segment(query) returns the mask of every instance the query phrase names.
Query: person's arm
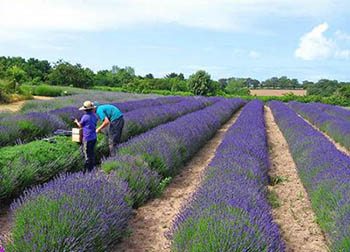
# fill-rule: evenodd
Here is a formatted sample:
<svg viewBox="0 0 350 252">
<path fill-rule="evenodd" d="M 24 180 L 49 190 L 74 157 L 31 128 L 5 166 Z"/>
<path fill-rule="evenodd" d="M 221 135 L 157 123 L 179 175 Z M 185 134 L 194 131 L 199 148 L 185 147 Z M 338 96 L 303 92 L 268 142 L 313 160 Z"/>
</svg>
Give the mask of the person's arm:
<svg viewBox="0 0 350 252">
<path fill-rule="evenodd" d="M 76 119 L 75 118 L 74 123 L 80 128 L 82 128 L 83 127 L 81 123 Z"/>
<path fill-rule="evenodd" d="M 108 118 L 106 116 L 105 119 L 104 119 L 102 124 L 96 129 L 96 133 L 98 133 L 103 129 L 108 126 L 110 122 Z"/>
</svg>

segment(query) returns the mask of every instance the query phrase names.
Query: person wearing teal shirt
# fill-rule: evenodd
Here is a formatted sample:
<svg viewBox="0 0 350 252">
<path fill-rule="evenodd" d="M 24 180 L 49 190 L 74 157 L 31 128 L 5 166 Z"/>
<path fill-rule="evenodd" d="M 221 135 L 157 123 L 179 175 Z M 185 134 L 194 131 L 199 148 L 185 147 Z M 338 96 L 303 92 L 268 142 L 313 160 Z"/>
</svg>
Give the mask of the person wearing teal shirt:
<svg viewBox="0 0 350 252">
<path fill-rule="evenodd" d="M 108 104 L 102 104 L 102 105 L 95 101 L 93 104 L 96 108 L 96 114 L 98 118 L 102 123 L 96 130 L 96 133 L 100 133 L 102 129 L 108 128 L 106 133 L 108 141 L 110 156 L 116 156 L 117 145 L 120 143 L 122 132 L 124 125 L 124 121 L 123 114 L 116 106 Z"/>
</svg>

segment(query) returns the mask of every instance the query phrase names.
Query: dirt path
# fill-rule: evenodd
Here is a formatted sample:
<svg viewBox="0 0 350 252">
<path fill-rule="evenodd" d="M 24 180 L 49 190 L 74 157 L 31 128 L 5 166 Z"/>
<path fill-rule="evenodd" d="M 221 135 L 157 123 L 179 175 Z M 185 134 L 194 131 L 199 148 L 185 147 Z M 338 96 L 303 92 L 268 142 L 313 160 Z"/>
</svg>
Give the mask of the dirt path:
<svg viewBox="0 0 350 252">
<path fill-rule="evenodd" d="M 0 112 L 3 111 L 15 112 L 19 111 L 24 104 L 24 103 L 28 101 L 29 100 L 22 100 L 24 101 L 20 101 L 8 104 L 0 104 Z M 36 100 L 48 100 L 53 99 L 53 97 L 39 96 L 34 96 L 32 97 Z"/>
<path fill-rule="evenodd" d="M 338 150 L 349 156 L 350 156 L 350 150 L 346 149 L 345 147 L 340 144 L 336 142 L 324 132 L 317 127 L 304 117 L 296 112 L 296 114 L 300 117 L 311 126 L 316 130 L 318 131 L 323 135 L 331 142 L 333 143 Z"/>
<path fill-rule="evenodd" d="M 189 197 L 193 194 L 200 183 L 203 172 L 214 156 L 217 148 L 221 142 L 225 133 L 228 129 L 235 121 L 239 114 L 239 112 L 234 115 L 196 155 L 182 170 L 180 174 L 176 176 L 160 198 L 153 199 L 141 207 L 137 209 L 137 215 L 131 220 L 130 227 L 132 233 L 130 237 L 125 238 L 125 241 L 118 245 L 115 251 L 141 252 L 145 251 L 154 252 L 159 252 L 170 251 L 170 241 L 166 239 L 165 234 L 169 229 L 173 220 L 183 204 L 185 204 Z"/>
<path fill-rule="evenodd" d="M 280 130 L 274 120 L 271 110 L 265 106 L 265 116 L 270 154 L 270 170 L 269 174 L 272 178 L 278 176 L 285 179 L 285 181 L 268 188 L 276 193 L 280 202 L 281 206 L 273 209 L 273 216 L 276 222 L 280 227 L 282 236 L 286 243 L 288 252 L 293 251 L 299 252 L 308 251 L 317 252 L 328 251 L 325 238 L 321 230 L 315 221 L 315 216 L 311 208 L 310 201 L 297 173 L 296 166 L 289 151 L 288 145 Z"/>
<path fill-rule="evenodd" d="M 10 214 L 9 206 L 7 205 L 4 206 L 0 206 L 0 246 L 1 248 L 3 238 L 5 241 L 8 237 L 10 230 Z"/>
</svg>

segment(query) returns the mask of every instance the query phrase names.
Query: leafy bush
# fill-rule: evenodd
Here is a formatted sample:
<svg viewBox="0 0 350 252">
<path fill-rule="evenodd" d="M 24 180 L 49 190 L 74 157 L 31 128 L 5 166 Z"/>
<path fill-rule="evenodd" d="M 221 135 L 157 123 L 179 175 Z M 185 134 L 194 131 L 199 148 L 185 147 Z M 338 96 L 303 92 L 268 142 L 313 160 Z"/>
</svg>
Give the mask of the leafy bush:
<svg viewBox="0 0 350 252">
<path fill-rule="evenodd" d="M 20 193 L 28 186 L 45 182 L 53 177 L 60 172 L 73 170 L 77 171 L 83 169 L 83 164 L 80 151 L 76 143 L 73 142 L 65 137 L 57 137 L 54 142 L 51 143 L 46 141 L 36 141 L 23 145 L 14 146 L 1 148 L 0 155 L 0 199 L 2 199 L 16 196 Z"/>
<path fill-rule="evenodd" d="M 12 232 L 12 242 L 5 247 L 8 251 L 20 252 L 26 251 L 106 251 L 111 245 L 117 241 L 124 235 L 128 220 L 131 216 L 131 208 L 127 203 L 129 192 L 127 184 L 113 175 L 107 176 L 99 171 L 85 174 L 79 173 L 62 175 L 41 187 L 37 187 L 28 191 L 11 206 L 13 213 L 14 220 Z"/>
<path fill-rule="evenodd" d="M 46 135 L 51 135 L 53 131 L 59 128 L 64 129 L 68 128 L 64 121 L 54 114 L 32 112 L 24 115 L 18 115 L 4 118 L 0 120 L 1 125 L 0 130 L 0 147 L 8 145 L 12 145 L 17 143 L 21 143 L 31 141 L 39 137 L 42 137 Z"/>
<path fill-rule="evenodd" d="M 117 177 L 121 178 L 127 182 L 131 191 L 131 195 L 133 206 L 137 207 L 141 205 L 148 199 L 153 196 L 157 194 L 158 186 L 160 182 L 160 177 L 156 172 L 151 170 L 148 164 L 141 156 L 122 155 L 118 155 L 110 159 L 106 162 L 102 163 L 101 167 L 105 172 L 109 173 L 113 171 Z"/>
</svg>

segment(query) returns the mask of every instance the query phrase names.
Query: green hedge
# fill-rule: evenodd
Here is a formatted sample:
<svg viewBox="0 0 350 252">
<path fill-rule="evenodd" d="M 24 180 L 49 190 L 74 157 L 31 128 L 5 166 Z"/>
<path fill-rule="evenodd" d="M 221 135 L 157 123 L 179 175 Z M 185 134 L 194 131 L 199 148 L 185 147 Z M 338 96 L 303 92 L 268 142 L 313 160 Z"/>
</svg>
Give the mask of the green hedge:
<svg viewBox="0 0 350 252">
<path fill-rule="evenodd" d="M 22 192 L 24 188 L 49 180 L 54 175 L 61 171 L 76 170 L 81 170 L 83 166 L 83 162 L 78 144 L 72 142 L 70 138 L 64 137 L 56 137 L 53 142 L 43 141 L 34 141 L 27 144 L 14 146 L 5 147 L 0 149 L 0 199 L 3 199 L 15 196 Z"/>
</svg>

